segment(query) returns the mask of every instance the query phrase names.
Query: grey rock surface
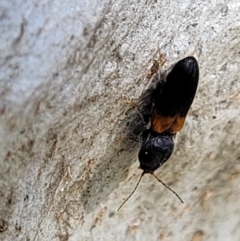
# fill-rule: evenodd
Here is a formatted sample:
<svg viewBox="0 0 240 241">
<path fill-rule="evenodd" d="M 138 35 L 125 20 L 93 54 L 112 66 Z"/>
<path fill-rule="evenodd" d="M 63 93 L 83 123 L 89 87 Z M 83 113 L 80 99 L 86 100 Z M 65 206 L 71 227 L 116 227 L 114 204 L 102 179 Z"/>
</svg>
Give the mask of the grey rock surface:
<svg viewBox="0 0 240 241">
<path fill-rule="evenodd" d="M 240 106 L 240 82 L 239 77 L 240 55 L 240 2 L 235 0 L 225 1 L 142 1 L 98 1 L 43 1 L 2 0 L 0 4 L 0 24 L 1 28 L 0 51 L 0 240 L 49 240 L 53 241 L 124 240 L 180 240 L 202 241 L 223 240 L 240 241 Z M 138 168 L 137 156 L 139 145 L 128 140 L 117 141 L 119 137 L 125 137 L 129 126 L 138 115 L 135 109 L 124 103 L 122 99 L 137 101 L 150 85 L 146 77 L 151 64 L 151 59 L 155 58 L 158 44 L 168 60 L 161 70 L 165 71 L 181 58 L 194 54 L 198 60 L 200 68 L 200 79 L 198 91 L 184 127 L 178 135 L 176 147 L 173 156 L 155 174 L 179 193 L 185 203 L 181 204 L 174 195 L 156 181 L 153 177 L 146 175 L 135 193 L 120 211 L 115 211 L 133 189 L 141 172 Z"/>
</svg>

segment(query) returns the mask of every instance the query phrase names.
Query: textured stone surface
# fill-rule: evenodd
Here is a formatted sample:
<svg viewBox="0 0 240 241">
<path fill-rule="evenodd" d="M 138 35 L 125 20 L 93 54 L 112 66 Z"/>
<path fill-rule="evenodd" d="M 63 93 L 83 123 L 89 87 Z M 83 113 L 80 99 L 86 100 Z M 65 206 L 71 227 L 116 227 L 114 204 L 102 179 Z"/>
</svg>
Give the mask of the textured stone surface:
<svg viewBox="0 0 240 241">
<path fill-rule="evenodd" d="M 54 241 L 77 240 L 225 240 L 240 240 L 240 194 L 239 190 L 240 172 L 240 82 L 239 77 L 240 55 L 240 1 L 234 1 L 119 1 L 51 1 L 4 1 L 0 2 L 0 24 L 1 28 L 0 51 L 0 132 L 0 240 L 50 240 Z M 200 83 L 196 97 L 183 130 L 179 133 L 174 155 L 156 174 L 178 192 L 185 202 L 181 205 L 175 196 L 150 176 L 145 176 L 134 195 L 119 212 L 115 211 L 132 190 L 140 174 L 137 160 L 138 144 L 128 141 L 118 142 L 114 140 L 126 134 L 127 126 L 137 115 L 136 110 L 123 103 L 120 98 L 136 100 L 143 94 L 149 83 L 146 77 L 150 65 L 149 60 L 155 57 L 158 44 L 166 55 L 167 62 L 162 71 L 166 70 L 176 61 L 194 52 L 200 66 Z"/>
</svg>

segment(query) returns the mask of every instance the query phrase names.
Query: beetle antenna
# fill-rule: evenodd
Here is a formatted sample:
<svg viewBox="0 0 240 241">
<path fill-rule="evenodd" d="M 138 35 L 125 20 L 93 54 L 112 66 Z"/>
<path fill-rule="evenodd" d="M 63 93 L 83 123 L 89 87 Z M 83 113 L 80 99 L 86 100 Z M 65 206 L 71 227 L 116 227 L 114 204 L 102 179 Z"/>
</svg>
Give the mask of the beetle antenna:
<svg viewBox="0 0 240 241">
<path fill-rule="evenodd" d="M 130 198 L 134 193 L 136 190 L 142 178 L 145 173 L 146 172 L 142 172 L 142 173 L 135 187 L 131 193 L 130 194 L 119 207 L 117 210 L 118 212 L 122 207 Z"/>
<path fill-rule="evenodd" d="M 150 174 L 153 176 L 163 185 L 173 193 L 174 193 L 177 198 L 182 202 L 180 203 L 184 203 L 180 196 L 172 189 L 166 184 L 162 181 L 153 173 Z"/>
</svg>

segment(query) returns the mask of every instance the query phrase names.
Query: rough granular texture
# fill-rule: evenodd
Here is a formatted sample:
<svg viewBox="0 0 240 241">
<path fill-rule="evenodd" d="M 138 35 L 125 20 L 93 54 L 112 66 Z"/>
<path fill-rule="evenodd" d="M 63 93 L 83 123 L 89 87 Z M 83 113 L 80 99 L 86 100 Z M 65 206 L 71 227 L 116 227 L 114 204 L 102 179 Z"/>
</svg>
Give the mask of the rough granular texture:
<svg viewBox="0 0 240 241">
<path fill-rule="evenodd" d="M 240 240 L 239 218 L 240 144 L 240 87 L 239 74 L 240 58 L 239 54 L 240 44 L 240 3 L 236 1 L 130 1 L 58 1 L 13 1 L 2 0 L 0 4 L 0 20 L 1 30 L 0 53 L 0 240 L 50 240 L 54 241 L 121 240 Z M 155 174 L 178 193 L 184 201 L 184 205 L 170 192 L 150 176 L 144 176 L 138 190 L 118 213 L 117 208 L 133 189 L 139 176 L 137 156 L 139 145 L 123 138 L 133 126 L 140 128 L 137 110 L 121 100 L 137 101 L 149 86 L 148 72 L 151 67 L 151 59 L 156 58 L 158 43 L 167 60 L 161 71 L 165 71 L 178 60 L 193 54 L 198 59 L 200 71 L 199 87 L 183 130 L 179 133 L 175 150 L 171 158 Z"/>
</svg>

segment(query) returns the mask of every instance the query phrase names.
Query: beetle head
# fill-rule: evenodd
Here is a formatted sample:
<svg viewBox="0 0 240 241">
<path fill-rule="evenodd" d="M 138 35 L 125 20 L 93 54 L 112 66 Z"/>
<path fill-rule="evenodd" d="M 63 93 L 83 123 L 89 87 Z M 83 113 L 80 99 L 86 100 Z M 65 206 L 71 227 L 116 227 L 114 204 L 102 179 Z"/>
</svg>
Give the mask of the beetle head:
<svg viewBox="0 0 240 241">
<path fill-rule="evenodd" d="M 140 164 L 140 168 L 145 172 L 143 173 L 152 173 L 157 169 L 165 162 L 166 162 L 171 155 L 173 151 L 174 145 L 174 135 L 167 132 L 162 133 L 160 134 L 156 133 L 149 129 L 150 130 L 145 130 L 142 134 L 142 142 L 140 150 L 138 156 Z"/>
</svg>

